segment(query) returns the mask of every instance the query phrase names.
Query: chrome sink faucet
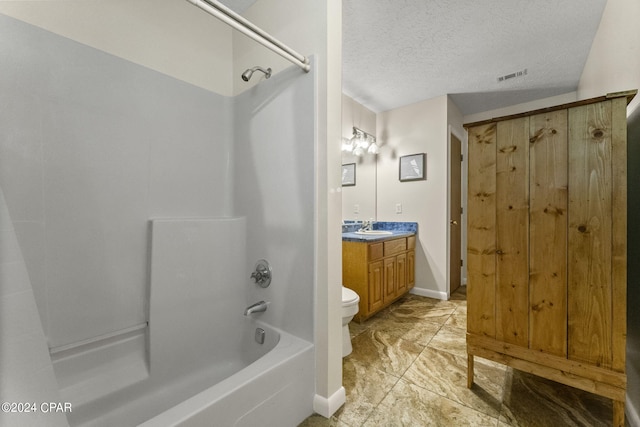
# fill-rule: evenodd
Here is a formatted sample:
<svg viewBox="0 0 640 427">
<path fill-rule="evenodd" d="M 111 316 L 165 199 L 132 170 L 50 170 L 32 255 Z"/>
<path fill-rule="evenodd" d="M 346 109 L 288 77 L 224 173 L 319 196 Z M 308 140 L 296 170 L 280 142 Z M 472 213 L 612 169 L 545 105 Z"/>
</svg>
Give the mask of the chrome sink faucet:
<svg viewBox="0 0 640 427">
<path fill-rule="evenodd" d="M 250 306 L 245 310 L 244 315 L 247 316 L 257 312 L 265 312 L 267 309 L 268 303 L 264 301 L 260 301 Z"/>
<path fill-rule="evenodd" d="M 373 220 L 365 221 L 363 219 L 362 224 L 361 228 L 357 231 L 368 231 L 372 230 L 373 222 Z"/>
</svg>

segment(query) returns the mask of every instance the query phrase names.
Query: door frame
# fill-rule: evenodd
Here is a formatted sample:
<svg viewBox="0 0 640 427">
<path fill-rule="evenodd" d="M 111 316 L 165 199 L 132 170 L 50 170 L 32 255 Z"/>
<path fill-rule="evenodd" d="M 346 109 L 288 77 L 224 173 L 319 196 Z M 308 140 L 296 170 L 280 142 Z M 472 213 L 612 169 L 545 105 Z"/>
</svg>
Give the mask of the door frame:
<svg viewBox="0 0 640 427">
<path fill-rule="evenodd" d="M 467 132 L 462 128 L 458 128 L 449 124 L 447 135 L 447 157 L 448 161 L 447 166 L 448 171 L 447 178 L 447 204 L 446 208 L 447 234 L 447 265 L 446 278 L 447 290 L 446 288 L 447 300 L 451 295 L 451 279 L 450 274 L 451 262 L 451 228 L 449 222 L 451 215 L 450 211 L 452 186 L 451 175 L 451 134 L 461 141 L 461 151 L 463 158 L 461 165 L 461 175 L 460 179 L 461 189 L 461 205 L 463 209 L 461 216 L 460 230 L 461 240 L 461 258 L 463 261 L 463 265 L 461 269 L 461 286 L 465 286 L 467 282 L 466 266 L 467 268 L 466 253 L 467 219 L 467 190 L 468 160 L 467 156 L 468 150 L 468 141 Z"/>
</svg>

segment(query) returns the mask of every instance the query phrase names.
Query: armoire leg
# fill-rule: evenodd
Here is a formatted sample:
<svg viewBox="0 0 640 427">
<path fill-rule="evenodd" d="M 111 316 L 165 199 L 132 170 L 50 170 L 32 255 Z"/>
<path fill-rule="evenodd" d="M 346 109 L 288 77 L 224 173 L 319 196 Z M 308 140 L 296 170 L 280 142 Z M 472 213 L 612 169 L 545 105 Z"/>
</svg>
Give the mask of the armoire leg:
<svg viewBox="0 0 640 427">
<path fill-rule="evenodd" d="M 469 389 L 472 388 L 474 375 L 474 357 L 472 354 L 468 354 L 467 357 L 468 372 L 467 373 L 467 386 Z"/>
<path fill-rule="evenodd" d="M 613 421 L 612 425 L 615 427 L 624 427 L 625 423 L 625 401 L 619 401 L 613 400 Z"/>
</svg>

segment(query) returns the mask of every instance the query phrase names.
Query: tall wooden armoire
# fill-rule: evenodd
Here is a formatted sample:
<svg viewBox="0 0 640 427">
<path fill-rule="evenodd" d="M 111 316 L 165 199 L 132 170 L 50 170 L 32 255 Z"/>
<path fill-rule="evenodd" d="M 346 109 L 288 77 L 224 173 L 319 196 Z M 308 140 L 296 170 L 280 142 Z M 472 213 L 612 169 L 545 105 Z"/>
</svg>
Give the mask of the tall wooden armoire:
<svg viewBox="0 0 640 427">
<path fill-rule="evenodd" d="M 464 125 L 468 131 L 468 321 L 467 325 L 468 385 L 473 385 L 473 357 L 477 356 L 587 391 L 613 399 L 613 426 L 624 426 L 627 257 L 627 184 L 626 107 L 637 91 L 629 91 L 511 116 Z"/>
</svg>

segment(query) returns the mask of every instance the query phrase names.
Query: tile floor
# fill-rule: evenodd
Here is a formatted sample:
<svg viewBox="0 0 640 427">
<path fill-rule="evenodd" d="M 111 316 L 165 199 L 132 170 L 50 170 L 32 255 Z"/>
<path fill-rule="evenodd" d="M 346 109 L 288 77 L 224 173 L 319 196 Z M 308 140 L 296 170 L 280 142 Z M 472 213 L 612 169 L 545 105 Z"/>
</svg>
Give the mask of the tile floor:
<svg viewBox="0 0 640 427">
<path fill-rule="evenodd" d="M 351 322 L 350 327 L 354 352 L 343 360 L 343 384 L 346 390 L 347 402 L 330 420 L 316 414 L 306 419 L 299 427 L 329 426 L 334 427 L 457 426 L 607 426 L 611 424 L 612 408 L 610 400 L 546 380 L 476 357 L 475 362 L 475 383 L 471 390 L 466 387 L 466 288 L 462 287 L 447 302 L 409 294 L 362 324 Z"/>
</svg>

